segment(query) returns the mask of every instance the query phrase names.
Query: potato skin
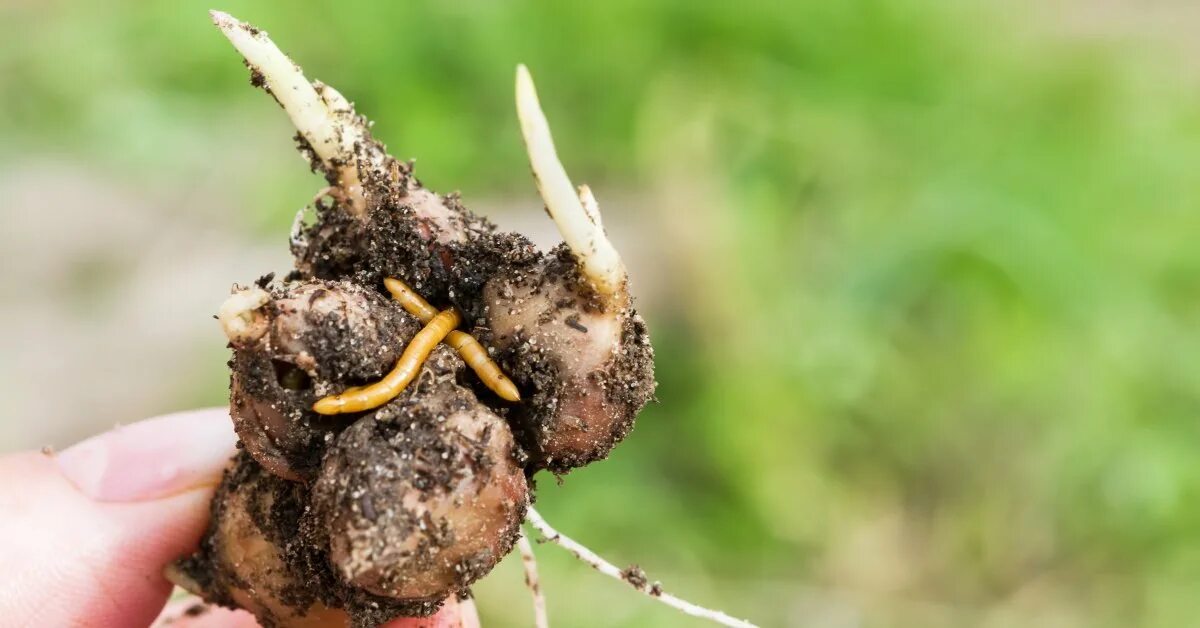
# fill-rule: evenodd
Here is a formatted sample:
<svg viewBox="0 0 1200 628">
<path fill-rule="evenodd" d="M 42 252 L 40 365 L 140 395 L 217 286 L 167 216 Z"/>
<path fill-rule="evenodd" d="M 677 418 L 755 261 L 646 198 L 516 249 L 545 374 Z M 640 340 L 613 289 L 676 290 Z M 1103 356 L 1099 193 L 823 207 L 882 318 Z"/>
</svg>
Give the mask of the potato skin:
<svg viewBox="0 0 1200 628">
<path fill-rule="evenodd" d="M 285 628 L 315 628 L 327 626 L 375 626 L 397 616 L 421 616 L 433 613 L 441 602 L 407 603 L 371 595 L 340 583 L 328 568 L 328 556 L 322 537 L 305 517 L 311 492 L 303 483 L 290 482 L 264 470 L 252 457 L 242 452 L 225 475 L 213 501 L 211 523 L 198 552 L 168 567 L 168 576 L 178 584 L 212 602 L 252 612 L 263 626 Z"/>
<path fill-rule="evenodd" d="M 528 501 L 528 487 L 508 425 L 456 382 L 457 358 L 447 347 L 439 347 L 418 384 L 396 400 L 345 430 L 329 452 L 313 489 L 313 508 L 329 534 L 330 558 L 343 581 L 377 595 L 408 601 L 436 601 L 461 591 L 488 571 L 513 547 Z"/>
<path fill-rule="evenodd" d="M 198 552 L 172 566 L 176 581 L 216 603 L 249 609 L 264 626 L 378 625 L 398 615 L 428 616 L 450 595 L 461 595 L 513 548 L 532 495 L 531 476 L 541 468 L 560 473 L 604 457 L 630 431 L 636 414 L 654 394 L 653 355 L 642 319 L 631 308 L 623 285 L 614 299 L 600 299 L 585 286 L 565 245 L 546 256 L 521 234 L 505 233 L 464 207 L 457 193 L 440 195 L 426 189 L 414 175 L 412 162 L 398 162 L 368 133 L 369 125 L 336 90 L 314 82 L 319 102 L 307 102 L 305 113 L 286 106 L 302 132 L 295 136 L 301 152 L 330 185 L 316 196 L 314 221 L 299 216 L 289 239 L 296 267 L 281 283 L 264 276 L 254 287 L 236 288 L 217 313 L 231 348 L 230 412 L 243 449 L 214 497 L 211 524 Z M 419 371 L 410 359 L 396 372 L 417 375 L 404 391 L 380 407 L 339 405 L 361 411 L 326 417 L 311 409 L 318 400 L 379 381 L 393 366 L 422 326 L 385 295 L 382 284 L 388 277 L 403 280 L 440 310 L 449 306 L 522 390 L 496 386 L 496 369 L 476 343 L 462 353 L 483 375 L 468 370 L 451 348 L 437 347 Z M 308 114 L 329 115 L 336 140 L 313 133 Z M 253 84 L 280 90 L 269 68 L 250 64 Z M 216 22 L 230 35 L 227 15 Z M 241 28 L 255 37 L 260 31 L 242 23 Z M 594 207 L 586 216 L 600 227 Z"/>
<path fill-rule="evenodd" d="M 366 217 L 358 219 L 339 205 L 317 205 L 317 222 L 303 229 L 293 247 L 298 273 L 305 278 L 350 279 L 364 285 L 377 285 L 386 277 L 397 277 L 420 292 L 428 301 L 441 305 L 454 304 L 471 320 L 479 316 L 480 296 L 484 283 L 510 266 L 527 264 L 539 256 L 533 244 L 520 234 L 497 231 L 495 224 L 465 208 L 458 194 L 438 195 L 423 187 L 412 171 L 412 164 L 388 160 L 388 175 L 368 178 L 364 183 L 368 202 Z"/>
<path fill-rule="evenodd" d="M 525 273 L 509 273 L 495 278 L 486 285 L 483 295 L 487 304 L 487 341 L 497 349 L 497 360 L 523 391 L 532 391 L 526 403 L 514 409 L 510 416 L 520 441 L 532 456 L 531 467 L 562 473 L 605 457 L 630 431 L 637 413 L 654 395 L 653 352 L 643 319 L 627 304 L 603 302 L 582 281 L 568 250 L 561 247 Z"/>
<path fill-rule="evenodd" d="M 297 282 L 275 290 L 266 308 L 267 332 L 248 345 L 235 346 L 231 363 L 231 413 L 236 431 L 246 450 L 269 471 L 292 481 L 309 480 L 318 470 L 322 456 L 335 435 L 349 423 L 345 418 L 321 416 L 310 409 L 319 396 L 340 390 L 350 383 L 367 382 L 385 372 L 399 356 L 406 343 L 419 329 L 419 323 L 388 298 L 350 282 Z"/>
</svg>

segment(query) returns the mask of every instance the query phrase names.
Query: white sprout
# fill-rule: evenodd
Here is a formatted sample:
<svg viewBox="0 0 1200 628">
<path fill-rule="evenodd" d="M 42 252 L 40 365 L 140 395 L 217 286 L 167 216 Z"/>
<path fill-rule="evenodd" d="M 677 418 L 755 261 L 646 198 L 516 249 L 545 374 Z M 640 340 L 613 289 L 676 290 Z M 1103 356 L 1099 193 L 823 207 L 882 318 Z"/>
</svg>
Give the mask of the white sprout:
<svg viewBox="0 0 1200 628">
<path fill-rule="evenodd" d="M 219 307 L 217 318 L 227 338 L 235 345 L 244 345 L 255 341 L 267 332 L 267 319 L 259 310 L 270 301 L 270 294 L 258 287 L 253 287 L 235 291 Z"/>
<path fill-rule="evenodd" d="M 214 23 L 226 36 L 286 112 L 295 127 L 305 139 L 328 172 L 336 172 L 351 201 L 352 210 L 360 215 L 366 209 L 354 157 L 356 145 L 361 145 L 365 132 L 350 103 L 334 89 L 319 82 L 310 83 L 300 68 L 278 48 L 265 32 L 222 12 L 213 10 L 210 14 Z"/>
<path fill-rule="evenodd" d="M 352 157 L 357 144 L 365 138 L 365 132 L 362 124 L 358 119 L 352 104 L 339 92 L 333 87 L 318 80 L 313 81 L 313 86 L 338 124 L 342 155 L 346 158 Z"/>
<path fill-rule="evenodd" d="M 535 620 L 535 628 L 549 628 L 545 598 L 541 589 L 536 560 L 531 543 L 526 535 L 522 532 L 517 541 L 517 545 L 521 556 L 525 574 L 525 582 L 530 591 L 533 601 Z"/>
<path fill-rule="evenodd" d="M 560 533 L 547 523 L 537 511 L 531 507 L 527 510 L 526 519 L 546 540 L 566 549 L 582 561 L 603 574 L 627 583 L 639 591 L 672 607 L 688 615 L 710 620 L 722 625 L 740 628 L 755 628 L 754 624 L 744 620 L 738 619 L 720 611 L 704 608 L 679 598 L 664 591 L 659 583 L 649 581 L 645 574 L 635 567 L 623 571 L 605 560 L 584 546 Z"/>
<path fill-rule="evenodd" d="M 265 32 L 240 21 L 228 14 L 216 10 L 210 11 L 213 21 L 245 59 L 252 69 L 262 75 L 266 86 L 286 112 L 295 126 L 310 144 L 317 155 L 327 166 L 346 157 L 338 137 L 336 119 L 314 87 L 305 77 L 300 68 L 275 45 Z"/>
<path fill-rule="evenodd" d="M 603 229 L 601 218 L 599 211 L 598 204 L 593 193 L 588 185 L 584 184 L 578 187 L 578 193 L 579 199 L 588 218 L 592 223 Z"/>
<path fill-rule="evenodd" d="M 557 155 L 546 118 L 541 108 L 532 78 L 525 65 L 518 65 L 516 80 L 516 100 L 518 116 L 535 180 L 546 207 L 565 241 L 580 265 L 581 271 L 602 295 L 618 295 L 624 290 L 626 274 L 619 255 L 605 234 L 594 199 L 586 186 L 576 191 Z M 587 203 L 580 199 L 580 194 L 588 199 Z"/>
</svg>

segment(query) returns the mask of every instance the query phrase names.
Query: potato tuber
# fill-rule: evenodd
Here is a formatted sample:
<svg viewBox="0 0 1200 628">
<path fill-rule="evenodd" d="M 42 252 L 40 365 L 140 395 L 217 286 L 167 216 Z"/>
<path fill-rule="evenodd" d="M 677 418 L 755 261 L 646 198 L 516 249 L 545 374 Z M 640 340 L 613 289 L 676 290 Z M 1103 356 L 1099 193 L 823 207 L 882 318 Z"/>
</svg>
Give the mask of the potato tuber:
<svg viewBox="0 0 1200 628">
<path fill-rule="evenodd" d="M 212 505 L 212 522 L 199 551 L 170 568 L 174 581 L 211 601 L 252 611 L 265 626 L 375 625 L 397 615 L 428 616 L 449 596 L 461 595 L 514 547 L 527 512 L 533 521 L 531 475 L 544 468 L 560 474 L 606 456 L 629 431 L 639 410 L 654 396 L 653 355 L 644 321 L 633 309 L 626 270 L 604 231 L 591 190 L 573 187 L 558 159 L 528 71 L 518 67 L 517 109 L 537 186 L 565 242 L 549 253 L 540 252 L 522 235 L 504 232 L 467 209 L 456 194 L 439 195 L 421 186 L 410 163 L 397 161 L 369 134 L 369 125 L 336 89 L 308 79 L 260 30 L 215 11 L 212 19 L 245 59 L 253 84 L 270 92 L 295 125 L 302 153 L 329 184 L 314 200 L 315 217 L 310 225 L 299 220 L 290 240 L 296 268 L 283 279 L 266 276 L 250 287 L 236 287 L 217 313 L 231 349 L 231 415 L 244 450 L 227 473 Z"/>
</svg>

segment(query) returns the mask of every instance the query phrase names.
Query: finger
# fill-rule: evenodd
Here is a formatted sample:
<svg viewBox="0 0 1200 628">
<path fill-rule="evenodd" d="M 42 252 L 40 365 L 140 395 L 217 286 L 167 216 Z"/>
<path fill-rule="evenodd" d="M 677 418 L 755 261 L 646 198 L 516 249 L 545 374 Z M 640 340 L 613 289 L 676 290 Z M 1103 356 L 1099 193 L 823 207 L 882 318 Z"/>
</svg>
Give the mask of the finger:
<svg viewBox="0 0 1200 628">
<path fill-rule="evenodd" d="M 253 615 L 243 610 L 234 610 L 211 606 L 205 606 L 200 613 L 194 616 L 185 616 L 169 624 L 170 628 L 259 628 L 259 624 L 255 620 Z"/>
<path fill-rule="evenodd" d="M 228 609 L 208 604 L 194 595 L 189 595 L 181 599 L 171 600 L 150 628 L 259 628 L 259 625 L 251 614 L 245 611 Z"/>
<path fill-rule="evenodd" d="M 244 611 L 226 609 L 205 604 L 194 595 L 168 604 L 154 625 L 154 628 L 227 628 L 259 628 L 253 616 Z M 406 618 L 394 620 L 384 625 L 383 628 L 480 628 L 473 600 L 458 601 L 451 599 L 434 615 L 426 618 Z"/>
<path fill-rule="evenodd" d="M 442 607 L 436 614 L 425 618 L 406 618 L 394 620 L 385 624 L 382 628 L 479 628 L 480 624 L 473 601 L 468 599 L 459 601 L 452 597 Z"/>
<path fill-rule="evenodd" d="M 148 625 L 163 606 L 171 587 L 162 576 L 163 566 L 194 548 L 207 523 L 209 500 L 225 465 L 236 449 L 227 410 L 209 410 L 172 415 L 123 427 L 82 442 L 56 456 L 26 452 L 0 458 L 0 563 L 9 569 L 4 587 L 0 587 L 0 617 L 12 625 L 69 625 L 128 626 Z"/>
</svg>

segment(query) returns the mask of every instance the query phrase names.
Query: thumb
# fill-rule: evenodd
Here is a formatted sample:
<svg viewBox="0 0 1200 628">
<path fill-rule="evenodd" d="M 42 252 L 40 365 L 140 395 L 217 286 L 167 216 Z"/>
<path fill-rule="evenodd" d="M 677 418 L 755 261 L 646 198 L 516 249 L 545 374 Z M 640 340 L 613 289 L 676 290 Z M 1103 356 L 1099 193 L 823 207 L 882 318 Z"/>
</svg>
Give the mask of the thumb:
<svg viewBox="0 0 1200 628">
<path fill-rule="evenodd" d="M 22 453 L 0 458 L 0 564 L 6 568 L 5 586 L 0 588 L 0 617 L 14 625 L 148 626 L 163 606 L 172 587 L 162 576 L 163 566 L 193 549 L 207 524 L 209 501 L 223 469 L 236 448 L 227 409 L 182 413 L 140 422 L 89 439 L 56 455 Z"/>
</svg>

